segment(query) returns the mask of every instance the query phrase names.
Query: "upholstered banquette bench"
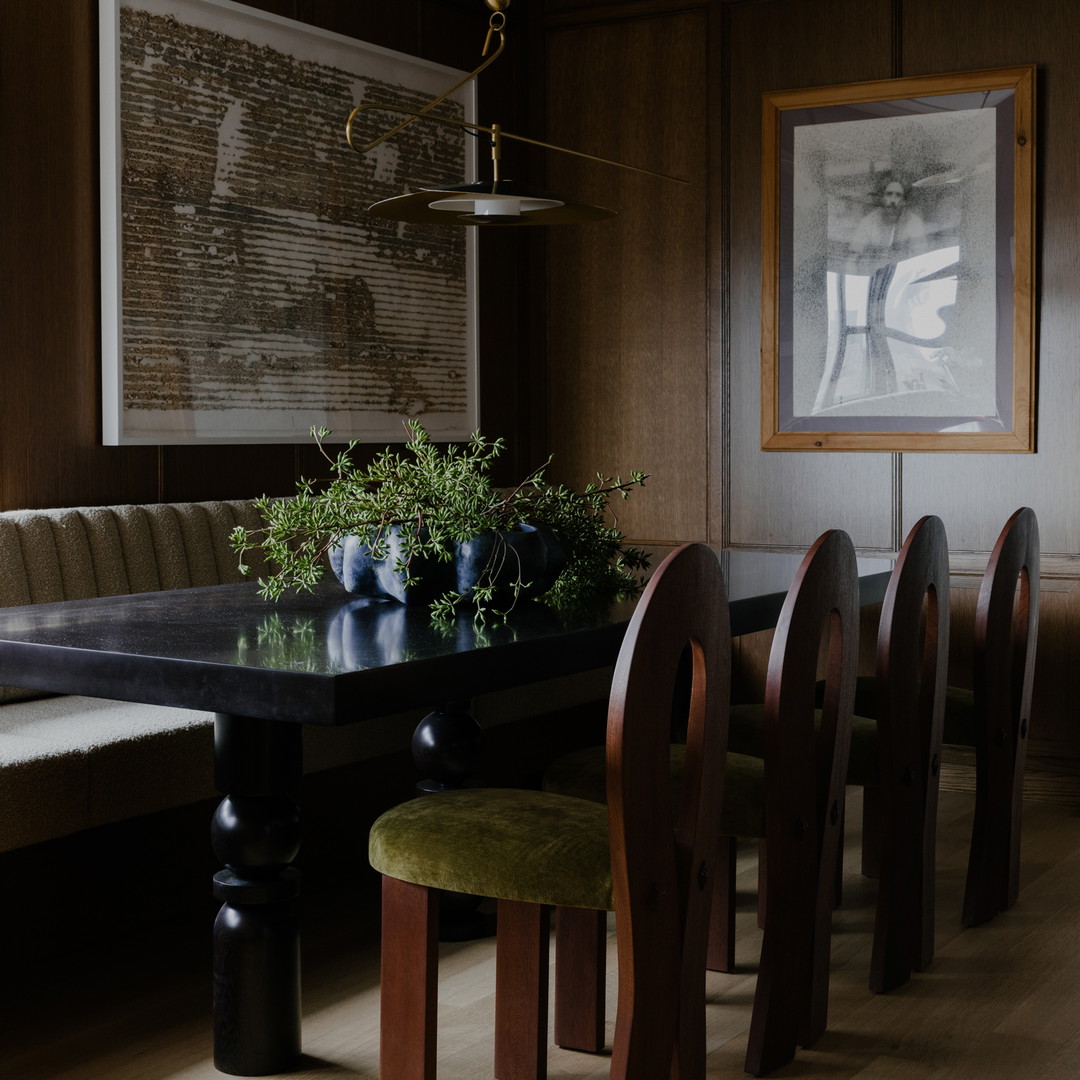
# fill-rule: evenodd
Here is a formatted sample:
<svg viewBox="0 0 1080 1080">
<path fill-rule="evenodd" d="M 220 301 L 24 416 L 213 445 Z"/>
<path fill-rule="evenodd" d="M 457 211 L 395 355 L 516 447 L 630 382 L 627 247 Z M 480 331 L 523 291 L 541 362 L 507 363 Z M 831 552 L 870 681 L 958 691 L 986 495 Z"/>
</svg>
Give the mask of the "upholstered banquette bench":
<svg viewBox="0 0 1080 1080">
<path fill-rule="evenodd" d="M 88 829 L 213 798 L 213 713 L 69 695 L 47 696 L 35 691 L 0 685 L 0 853 Z M 237 582 L 243 579 L 227 538 L 236 524 L 257 528 L 261 521 L 252 501 L 241 500 L 0 512 L 0 607 Z M 304 727 L 304 761 L 307 774 L 406 752 L 413 730 L 426 710 L 392 715 L 337 729 Z M 579 702 L 606 699 L 610 671 L 600 670 L 543 682 L 542 694 L 528 686 L 475 698 L 471 711 L 485 729 L 552 713 L 558 715 Z M 245 555 L 255 577 L 268 571 L 254 550 Z"/>
<path fill-rule="evenodd" d="M 98 826 L 213 797 L 213 713 L 68 695 L 47 697 L 40 692 L 0 686 L 0 851 L 11 850 Z M 219 501 L 0 512 L 0 607 L 243 581 L 227 537 L 236 524 L 257 528 L 260 516 L 251 501 Z M 407 748 L 415 713 L 333 730 L 305 730 L 305 771 L 312 772 Z M 256 576 L 266 571 L 251 552 L 246 557 Z"/>
</svg>

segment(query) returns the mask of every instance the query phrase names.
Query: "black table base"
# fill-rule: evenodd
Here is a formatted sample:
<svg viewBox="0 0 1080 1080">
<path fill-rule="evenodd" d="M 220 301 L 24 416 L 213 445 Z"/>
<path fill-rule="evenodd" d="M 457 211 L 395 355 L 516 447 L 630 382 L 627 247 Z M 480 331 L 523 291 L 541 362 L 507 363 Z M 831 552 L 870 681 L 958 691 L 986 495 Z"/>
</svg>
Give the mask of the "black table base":
<svg viewBox="0 0 1080 1080">
<path fill-rule="evenodd" d="M 215 783 L 225 795 L 214 816 L 211 831 L 214 852 L 226 868 L 214 876 L 214 895 L 223 902 L 214 924 L 214 1062 L 219 1071 L 235 1075 L 256 1076 L 288 1071 L 297 1065 L 301 1052 L 300 946 L 296 901 L 299 891 L 299 872 L 290 865 L 299 852 L 301 833 L 300 809 L 287 793 L 298 784 L 302 771 L 302 726 L 218 713 L 215 725 Z"/>
</svg>

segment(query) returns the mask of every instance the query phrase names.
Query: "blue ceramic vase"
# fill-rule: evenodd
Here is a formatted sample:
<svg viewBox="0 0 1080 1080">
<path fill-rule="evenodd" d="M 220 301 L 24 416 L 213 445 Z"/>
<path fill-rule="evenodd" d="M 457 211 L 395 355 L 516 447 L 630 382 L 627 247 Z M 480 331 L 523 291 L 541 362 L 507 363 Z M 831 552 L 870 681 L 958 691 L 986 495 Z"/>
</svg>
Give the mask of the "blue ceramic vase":
<svg viewBox="0 0 1080 1080">
<path fill-rule="evenodd" d="M 368 542 L 357 536 L 349 536 L 329 552 L 330 566 L 345 590 L 358 595 L 388 597 L 407 604 L 430 603 L 449 590 L 469 596 L 477 585 L 495 584 L 495 605 L 513 603 L 516 584 L 520 598 L 541 596 L 549 590 L 566 564 L 565 551 L 552 530 L 545 526 L 522 525 L 513 531 L 485 532 L 467 541 L 454 544 L 453 557 L 448 561 L 414 556 L 407 568 L 401 571 L 394 569 L 403 549 L 398 528 L 392 526 L 387 537 L 388 555 L 382 559 L 373 559 Z M 408 579 L 416 579 L 413 584 L 405 586 Z"/>
</svg>

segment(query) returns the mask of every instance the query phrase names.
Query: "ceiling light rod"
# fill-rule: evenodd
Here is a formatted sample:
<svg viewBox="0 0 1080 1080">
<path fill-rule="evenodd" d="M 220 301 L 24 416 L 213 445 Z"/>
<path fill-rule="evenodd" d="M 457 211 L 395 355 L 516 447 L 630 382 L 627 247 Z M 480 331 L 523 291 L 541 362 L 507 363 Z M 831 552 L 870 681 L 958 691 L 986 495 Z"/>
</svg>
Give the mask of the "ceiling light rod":
<svg viewBox="0 0 1080 1080">
<path fill-rule="evenodd" d="M 350 113 L 346 127 L 346 134 L 350 147 L 359 153 L 368 152 L 409 125 L 416 119 L 424 117 L 434 108 L 471 80 L 475 78 L 496 60 L 502 53 L 505 46 L 505 15 L 502 9 L 509 5 L 510 0 L 485 0 L 488 6 L 494 9 L 489 21 L 489 27 L 481 55 L 487 58 L 479 66 L 418 111 L 408 113 L 408 118 L 359 149 L 353 144 L 351 130 L 354 117 L 361 111 L 374 105 L 359 106 Z M 497 48 L 491 56 L 487 56 L 492 36 L 496 32 L 499 39 Z M 402 108 L 393 111 L 408 112 Z"/>
<path fill-rule="evenodd" d="M 421 110 L 413 111 L 394 105 L 375 103 L 363 104 L 354 108 L 349 115 L 346 126 L 346 135 L 349 146 L 358 153 L 365 153 L 416 119 L 424 119 L 477 132 L 482 132 L 491 136 L 493 167 L 495 171 L 494 179 L 499 180 L 499 162 L 501 158 L 501 139 L 505 138 L 556 151 L 682 184 L 689 184 L 689 180 L 575 150 L 505 131 L 497 124 L 486 126 L 454 118 L 428 113 L 428 109 L 443 98 L 439 98 Z M 360 113 L 370 109 L 378 109 L 404 114 L 410 118 L 373 141 L 358 148 L 353 142 L 352 129 L 354 120 Z"/>
</svg>

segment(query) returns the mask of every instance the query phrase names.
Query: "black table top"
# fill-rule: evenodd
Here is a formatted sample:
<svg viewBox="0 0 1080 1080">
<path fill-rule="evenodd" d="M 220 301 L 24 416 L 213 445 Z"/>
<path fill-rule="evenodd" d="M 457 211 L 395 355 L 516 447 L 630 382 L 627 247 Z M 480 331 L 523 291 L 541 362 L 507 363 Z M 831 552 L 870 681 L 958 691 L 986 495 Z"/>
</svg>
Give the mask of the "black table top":
<svg viewBox="0 0 1080 1080">
<path fill-rule="evenodd" d="M 0 609 L 0 682 L 9 685 L 323 725 L 344 724 L 396 711 L 466 700 L 472 695 L 613 664 L 634 603 L 569 615 L 535 602 L 521 603 L 505 624 L 478 628 L 464 615 L 449 630 L 432 622 L 426 608 L 351 596 L 329 577 L 312 593 L 292 593 L 275 602 L 262 599 L 254 582 Z M 722 552 L 729 589 L 733 634 L 774 627 L 800 556 Z M 861 603 L 882 599 L 892 562 L 887 560 L 860 560 Z"/>
</svg>

